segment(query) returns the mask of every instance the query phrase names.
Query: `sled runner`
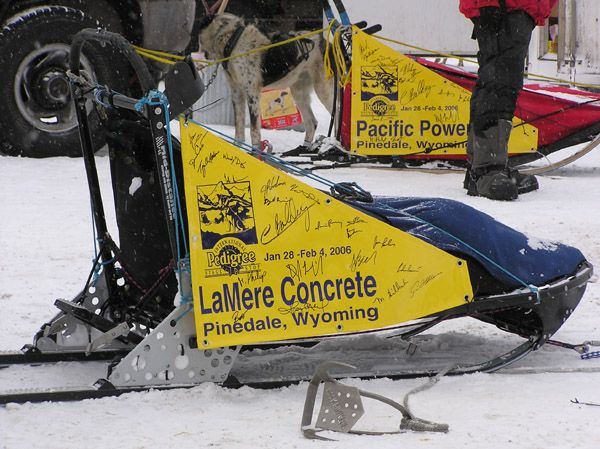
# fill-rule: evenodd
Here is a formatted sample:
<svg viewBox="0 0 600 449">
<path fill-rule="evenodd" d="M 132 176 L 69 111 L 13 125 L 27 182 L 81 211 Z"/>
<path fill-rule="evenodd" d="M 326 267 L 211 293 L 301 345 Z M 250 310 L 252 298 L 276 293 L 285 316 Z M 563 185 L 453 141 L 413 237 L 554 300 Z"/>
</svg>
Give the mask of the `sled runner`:
<svg viewBox="0 0 600 449">
<path fill-rule="evenodd" d="M 320 342 L 358 341 L 368 334 L 401 337 L 402 344 L 417 344 L 419 334 L 446 320 L 470 316 L 523 338 L 516 348 L 487 360 L 455 366 L 448 374 L 498 370 L 545 344 L 577 307 L 593 270 L 579 250 L 559 243 L 534 240 L 459 202 L 432 198 L 374 198 L 354 183 L 333 183 L 258 150 L 243 146 L 187 118 L 184 113 L 203 93 L 202 83 L 190 62 L 179 62 L 166 78 L 165 93 L 155 90 L 146 66 L 123 38 L 112 33 L 85 29 L 75 37 L 71 52 L 71 74 L 98 243 L 98 256 L 81 292 L 72 301 L 56 300 L 60 313 L 44 325 L 21 355 L 0 355 L 0 365 L 54 361 L 64 358 L 83 360 L 116 356 L 105 375 L 93 386 L 63 390 L 1 394 L 0 403 L 34 400 L 65 400 L 114 395 L 143 389 L 189 387 L 203 382 L 268 387 L 310 379 L 312 372 L 301 359 L 278 366 L 276 359 L 291 345 L 318 354 Z M 79 70 L 79 51 L 88 40 L 115 46 L 131 63 L 145 96 L 139 99 L 111 91 L 108 87 L 91 85 Z M 121 247 L 116 245 L 107 228 L 85 110 L 92 99 L 107 112 L 112 179 Z M 335 376 L 430 376 L 441 370 L 423 366 L 408 372 L 390 362 L 385 369 L 335 372 Z M 170 135 L 169 119 L 180 115 L 180 142 Z M 258 359 L 261 369 L 246 373 L 244 369 Z M 131 194 L 132 180 L 137 179 L 138 190 Z M 298 179 L 305 176 L 322 190 Z"/>
</svg>

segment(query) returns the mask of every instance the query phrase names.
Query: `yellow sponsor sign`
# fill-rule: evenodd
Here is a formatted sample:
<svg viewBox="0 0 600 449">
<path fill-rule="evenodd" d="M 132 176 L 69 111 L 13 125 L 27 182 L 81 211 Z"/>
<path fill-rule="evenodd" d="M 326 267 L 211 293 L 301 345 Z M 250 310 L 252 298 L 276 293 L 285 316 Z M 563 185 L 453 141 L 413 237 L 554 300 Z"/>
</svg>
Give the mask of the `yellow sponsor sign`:
<svg viewBox="0 0 600 449">
<path fill-rule="evenodd" d="M 194 123 L 182 124 L 181 135 L 186 201 L 189 224 L 193 297 L 199 347 L 207 348 L 363 331 L 389 327 L 465 304 L 472 299 L 472 290 L 465 262 L 346 204 L 251 156 Z"/>
<path fill-rule="evenodd" d="M 400 155 L 421 154 L 466 155 L 467 128 L 469 121 L 471 92 L 445 78 L 408 57 L 397 52 L 354 27 L 352 56 L 351 151 L 363 155 Z M 537 151 L 538 129 L 530 125 L 521 125 L 513 130 L 509 143 L 509 153 L 528 153 Z M 520 119 L 514 118 L 514 125 L 523 124 Z"/>
</svg>

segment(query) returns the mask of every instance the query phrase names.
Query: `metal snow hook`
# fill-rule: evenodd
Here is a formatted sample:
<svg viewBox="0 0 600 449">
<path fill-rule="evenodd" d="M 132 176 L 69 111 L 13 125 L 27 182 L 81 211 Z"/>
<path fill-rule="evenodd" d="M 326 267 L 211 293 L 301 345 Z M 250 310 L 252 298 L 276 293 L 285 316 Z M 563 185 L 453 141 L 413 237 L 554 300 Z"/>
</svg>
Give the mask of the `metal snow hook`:
<svg viewBox="0 0 600 449">
<path fill-rule="evenodd" d="M 404 406 L 381 395 L 364 391 L 354 387 L 344 385 L 330 376 L 328 370 L 332 368 L 357 368 L 349 364 L 332 361 L 320 364 L 317 369 L 309 384 L 302 417 L 301 429 L 305 438 L 332 441 L 332 439 L 318 435 L 318 431 L 327 430 L 362 435 L 380 435 L 401 433 L 406 430 L 440 432 L 448 432 L 448 425 L 435 423 L 417 418 Z M 354 426 L 365 412 L 360 396 L 367 398 L 377 400 L 389 405 L 399 411 L 403 417 L 398 430 L 392 431 L 377 431 L 353 430 Z M 311 425 L 317 393 L 321 383 L 324 384 L 321 407 L 315 425 Z"/>
</svg>

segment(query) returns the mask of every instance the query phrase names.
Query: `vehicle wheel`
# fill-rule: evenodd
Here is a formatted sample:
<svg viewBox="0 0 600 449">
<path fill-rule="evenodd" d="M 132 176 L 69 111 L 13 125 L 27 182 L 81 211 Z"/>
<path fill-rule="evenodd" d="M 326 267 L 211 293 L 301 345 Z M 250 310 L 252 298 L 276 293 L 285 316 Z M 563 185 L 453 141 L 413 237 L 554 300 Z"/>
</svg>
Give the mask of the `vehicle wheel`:
<svg viewBox="0 0 600 449">
<path fill-rule="evenodd" d="M 70 45 L 73 36 L 83 28 L 97 28 L 98 22 L 76 9 L 57 6 L 35 8 L 8 23 L 0 34 L 0 99 L 0 130 L 0 152 L 13 156 L 36 157 L 63 156 L 80 156 L 81 152 L 75 108 L 71 98 L 69 79 L 67 75 Z M 129 74 L 114 62 L 122 59 L 114 51 L 96 44 L 86 43 L 81 60 L 81 70 L 86 72 L 94 83 L 110 86 L 114 90 L 126 93 Z M 96 151 L 105 144 L 104 134 L 96 108 L 91 101 L 88 106 L 89 122 Z"/>
</svg>

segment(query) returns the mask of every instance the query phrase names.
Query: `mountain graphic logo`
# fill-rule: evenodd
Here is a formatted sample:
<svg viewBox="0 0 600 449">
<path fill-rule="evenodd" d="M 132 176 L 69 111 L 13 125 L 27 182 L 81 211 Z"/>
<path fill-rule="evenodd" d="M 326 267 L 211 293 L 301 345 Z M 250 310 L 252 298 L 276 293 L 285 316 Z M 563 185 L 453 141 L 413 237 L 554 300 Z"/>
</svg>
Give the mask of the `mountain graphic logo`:
<svg viewBox="0 0 600 449">
<path fill-rule="evenodd" d="M 250 181 L 226 183 L 222 182 L 215 184 L 197 186 L 197 199 L 202 245 L 203 249 L 212 249 L 221 239 L 229 237 L 235 237 L 247 245 L 256 244 L 258 242 L 254 217 L 254 210 L 251 196 Z"/>
<path fill-rule="evenodd" d="M 367 101 L 375 97 L 383 97 L 394 102 L 398 100 L 398 66 L 365 66 L 361 67 L 361 101 Z"/>
</svg>

